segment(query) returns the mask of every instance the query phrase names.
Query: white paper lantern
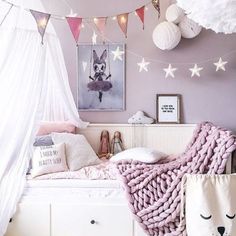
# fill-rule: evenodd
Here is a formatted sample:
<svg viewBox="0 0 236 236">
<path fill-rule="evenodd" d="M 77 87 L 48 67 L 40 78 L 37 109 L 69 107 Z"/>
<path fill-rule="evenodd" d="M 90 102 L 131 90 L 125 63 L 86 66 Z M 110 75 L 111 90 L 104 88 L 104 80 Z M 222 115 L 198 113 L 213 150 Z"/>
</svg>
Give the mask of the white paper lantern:
<svg viewBox="0 0 236 236">
<path fill-rule="evenodd" d="M 218 33 L 221 32 L 226 34 L 231 33 L 236 33 L 236 4 L 235 0 L 177 0 L 177 5 L 184 9 L 186 14 L 188 14 L 188 17 L 196 22 L 200 25 L 207 29 L 211 29 Z"/>
<path fill-rule="evenodd" d="M 184 16 L 184 10 L 177 6 L 177 4 L 173 4 L 169 6 L 166 11 L 166 17 L 167 21 L 172 22 L 176 24 L 178 24 Z"/>
<path fill-rule="evenodd" d="M 179 27 L 174 24 L 175 23 L 165 21 L 161 23 L 154 29 L 153 34 L 153 41 L 157 47 L 163 50 L 170 50 L 174 48 L 179 44 L 181 37 L 181 33 Z"/>
<path fill-rule="evenodd" d="M 201 31 L 202 29 L 202 27 L 192 20 L 190 19 L 186 16 L 184 16 L 181 21 L 180 20 L 179 26 L 181 33 L 181 34 L 183 38 L 188 38 L 188 39 L 196 37 Z"/>
</svg>

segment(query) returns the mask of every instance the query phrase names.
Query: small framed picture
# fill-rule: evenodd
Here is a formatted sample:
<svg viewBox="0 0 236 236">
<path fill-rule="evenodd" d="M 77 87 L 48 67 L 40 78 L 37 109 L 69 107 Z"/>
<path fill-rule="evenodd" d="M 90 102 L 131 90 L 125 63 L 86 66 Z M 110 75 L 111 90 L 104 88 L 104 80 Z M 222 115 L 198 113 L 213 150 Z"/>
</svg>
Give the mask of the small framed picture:
<svg viewBox="0 0 236 236">
<path fill-rule="evenodd" d="M 181 96 L 178 94 L 157 94 L 156 99 L 156 107 L 157 119 L 157 123 L 169 123 L 176 124 L 180 123 L 180 100 Z"/>
</svg>

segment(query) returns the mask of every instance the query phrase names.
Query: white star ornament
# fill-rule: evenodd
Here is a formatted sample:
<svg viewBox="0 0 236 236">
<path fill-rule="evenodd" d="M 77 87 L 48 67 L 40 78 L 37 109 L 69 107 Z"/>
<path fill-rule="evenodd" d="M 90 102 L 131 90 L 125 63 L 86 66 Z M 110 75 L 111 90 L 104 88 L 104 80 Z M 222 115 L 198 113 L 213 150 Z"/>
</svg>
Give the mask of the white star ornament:
<svg viewBox="0 0 236 236">
<path fill-rule="evenodd" d="M 204 70 L 203 69 L 203 67 L 198 67 L 198 66 L 196 63 L 193 68 L 189 68 L 189 69 L 191 72 L 191 77 L 197 76 L 200 77 L 200 71 Z"/>
<path fill-rule="evenodd" d="M 164 70 L 166 74 L 165 73 L 165 78 L 168 78 L 169 76 L 173 78 L 175 77 L 174 72 L 178 69 L 171 66 L 173 65 L 169 64 L 168 68 L 164 68 L 163 70 Z"/>
</svg>

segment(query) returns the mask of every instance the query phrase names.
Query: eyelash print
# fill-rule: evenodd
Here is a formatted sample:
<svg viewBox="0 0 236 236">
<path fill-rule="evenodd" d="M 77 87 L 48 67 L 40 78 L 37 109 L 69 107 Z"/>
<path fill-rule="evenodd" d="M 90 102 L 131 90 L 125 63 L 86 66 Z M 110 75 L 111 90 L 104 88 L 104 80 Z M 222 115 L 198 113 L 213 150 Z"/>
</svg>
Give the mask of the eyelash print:
<svg viewBox="0 0 236 236">
<path fill-rule="evenodd" d="M 211 215 L 207 217 L 206 217 L 201 214 L 200 215 L 203 219 L 207 220 L 211 219 L 212 216 Z"/>
<path fill-rule="evenodd" d="M 227 213 L 226 216 L 227 217 L 230 219 L 234 219 L 235 217 L 235 213 L 233 216 L 229 216 Z"/>
</svg>

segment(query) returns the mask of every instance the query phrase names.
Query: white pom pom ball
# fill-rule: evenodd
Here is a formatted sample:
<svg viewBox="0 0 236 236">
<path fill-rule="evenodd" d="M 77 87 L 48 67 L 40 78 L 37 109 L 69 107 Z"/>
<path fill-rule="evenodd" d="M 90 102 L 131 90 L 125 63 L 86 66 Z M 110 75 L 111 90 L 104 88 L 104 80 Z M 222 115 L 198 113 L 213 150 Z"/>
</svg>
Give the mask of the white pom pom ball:
<svg viewBox="0 0 236 236">
<path fill-rule="evenodd" d="M 167 21 L 172 22 L 176 24 L 178 24 L 184 16 L 184 12 L 182 8 L 178 7 L 177 4 L 173 4 L 169 6 L 166 11 L 166 17 Z"/>
<path fill-rule="evenodd" d="M 190 19 L 186 16 L 184 16 L 181 21 L 180 20 L 179 26 L 181 33 L 182 37 L 184 38 L 188 38 L 188 39 L 196 37 L 201 31 L 202 27 L 197 24 L 197 23 Z"/>
<path fill-rule="evenodd" d="M 165 21 L 157 25 L 153 32 L 153 41 L 156 46 L 162 50 L 170 50 L 174 48 L 179 44 L 181 37 L 181 33 L 179 27 L 174 24 L 175 23 Z"/>
</svg>

